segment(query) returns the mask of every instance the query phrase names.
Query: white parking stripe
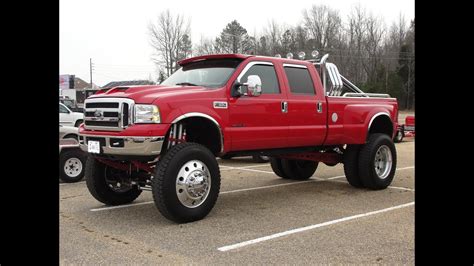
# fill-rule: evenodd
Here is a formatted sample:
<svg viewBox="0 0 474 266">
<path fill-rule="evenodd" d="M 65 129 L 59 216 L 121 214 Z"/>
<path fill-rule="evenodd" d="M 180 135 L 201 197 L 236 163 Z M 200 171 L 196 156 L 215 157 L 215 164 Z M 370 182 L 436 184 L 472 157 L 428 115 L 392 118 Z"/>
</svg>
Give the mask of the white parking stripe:
<svg viewBox="0 0 474 266">
<path fill-rule="evenodd" d="M 227 251 L 266 241 L 277 238 L 309 230 L 322 227 L 339 223 L 360 218 L 381 213 L 390 211 L 411 206 L 413 206 L 415 202 L 411 202 L 399 205 L 379 210 L 365 213 L 346 217 L 326 222 L 298 228 L 278 233 L 267 236 L 254 239 L 226 246 L 220 247 L 217 249 L 220 251 Z"/>
<path fill-rule="evenodd" d="M 332 180 L 337 178 L 336 177 L 332 178 L 326 178 L 328 179 L 320 178 L 316 178 L 317 180 L 324 181 L 329 181 L 333 182 L 344 183 L 348 184 L 348 182 L 347 181 L 339 180 Z M 392 186 L 388 186 L 388 188 L 395 189 L 403 190 L 407 191 L 411 191 L 414 192 L 415 190 L 411 188 L 402 187 Z"/>
<path fill-rule="evenodd" d="M 255 190 L 264 189 L 283 186 L 293 185 L 297 184 L 304 183 L 319 181 L 320 180 L 308 180 L 304 181 L 292 182 L 287 183 L 271 185 L 258 187 L 241 189 L 220 192 L 219 194 L 226 194 L 239 192 Z M 148 201 L 146 202 L 142 202 L 133 204 L 129 204 L 116 206 L 99 208 L 92 209 L 89 211 L 98 211 L 116 209 L 121 208 L 132 207 L 132 206 L 148 204 L 153 203 L 153 201 Z"/>
<path fill-rule="evenodd" d="M 276 187 L 292 185 L 311 182 L 319 181 L 317 180 L 306 180 L 304 181 L 291 182 L 287 183 L 279 184 L 265 186 L 250 188 L 240 189 L 228 191 L 224 191 L 219 194 L 226 194 L 239 192 L 255 190 L 271 188 Z"/>
<path fill-rule="evenodd" d="M 102 208 L 98 208 L 92 209 L 89 211 L 98 211 L 107 210 L 123 208 L 134 206 L 142 205 L 147 204 L 153 203 L 153 201 L 146 201 L 148 202 L 143 202 L 131 204 L 121 205 L 108 207 Z"/>
<path fill-rule="evenodd" d="M 322 181 L 327 181 L 340 178 L 345 177 L 344 175 L 338 175 L 340 176 L 336 176 L 327 178 L 321 178 L 313 176 L 315 179 L 305 180 L 306 181 L 291 182 L 280 184 L 279 184 L 257 187 L 241 189 L 220 192 L 220 194 L 226 194 L 247 191 L 265 189 L 270 188 L 284 186 L 294 185 L 304 183 Z M 143 202 L 116 206 L 97 208 L 92 209 L 89 211 L 99 211 L 122 208 L 131 207 L 138 205 L 150 204 L 154 202 L 152 201 L 146 201 L 148 202 Z M 403 168 L 398 169 L 396 170 L 401 170 L 413 168 L 414 167 L 407 167 Z M 240 169 L 243 170 L 255 170 L 253 169 Z M 408 188 L 402 188 L 408 190 L 411 190 Z M 395 188 L 402 189 L 398 187 L 393 187 Z"/>
</svg>

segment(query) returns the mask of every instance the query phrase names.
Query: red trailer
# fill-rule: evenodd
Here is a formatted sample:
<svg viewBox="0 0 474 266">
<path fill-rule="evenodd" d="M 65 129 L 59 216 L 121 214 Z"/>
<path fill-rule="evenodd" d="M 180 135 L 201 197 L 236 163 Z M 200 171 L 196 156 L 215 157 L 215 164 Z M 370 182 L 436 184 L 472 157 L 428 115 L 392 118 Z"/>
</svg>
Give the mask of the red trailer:
<svg viewBox="0 0 474 266">
<path fill-rule="evenodd" d="M 394 138 L 394 142 L 398 143 L 402 141 L 404 137 L 415 137 L 415 116 L 407 116 L 405 119 L 405 124 L 398 125 L 397 128 L 397 132 Z"/>
</svg>

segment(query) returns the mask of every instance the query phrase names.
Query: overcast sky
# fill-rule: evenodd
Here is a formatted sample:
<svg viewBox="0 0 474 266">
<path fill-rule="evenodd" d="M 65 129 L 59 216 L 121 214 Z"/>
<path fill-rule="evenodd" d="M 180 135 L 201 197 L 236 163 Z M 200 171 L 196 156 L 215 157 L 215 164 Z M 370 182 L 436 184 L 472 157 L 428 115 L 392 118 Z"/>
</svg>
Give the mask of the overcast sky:
<svg viewBox="0 0 474 266">
<path fill-rule="evenodd" d="M 257 36 L 272 18 L 280 24 L 296 25 L 302 21 L 302 10 L 310 8 L 314 4 L 326 4 L 338 10 L 344 19 L 347 15 L 352 6 L 359 3 L 370 12 L 383 18 L 387 26 L 397 19 L 400 13 L 404 15 L 407 21 L 414 19 L 414 0 L 298 0 L 284 1 L 242 0 L 236 1 L 188 0 L 184 1 L 176 0 L 165 1 L 149 0 L 60 0 L 60 74 L 74 74 L 88 82 L 90 81 L 89 68 L 89 58 L 93 59 L 93 82 L 101 87 L 111 81 L 125 80 L 146 79 L 150 76 L 155 79 L 156 68 L 151 59 L 152 51 L 147 30 L 147 25 L 155 20 L 158 14 L 167 8 L 174 14 L 182 14 L 190 18 L 193 44 L 199 43 L 201 37 L 216 37 L 229 22 L 235 19 L 252 35 L 256 32 Z"/>
</svg>

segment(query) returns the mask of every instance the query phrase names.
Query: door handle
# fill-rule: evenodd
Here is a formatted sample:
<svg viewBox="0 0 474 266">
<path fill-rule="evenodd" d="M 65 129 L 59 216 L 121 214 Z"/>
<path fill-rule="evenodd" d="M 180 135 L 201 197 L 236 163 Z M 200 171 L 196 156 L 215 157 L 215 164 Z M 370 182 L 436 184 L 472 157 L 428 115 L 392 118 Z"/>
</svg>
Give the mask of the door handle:
<svg viewBox="0 0 474 266">
<path fill-rule="evenodd" d="M 281 110 L 283 113 L 287 113 L 288 111 L 288 104 L 285 100 L 285 102 L 281 102 Z"/>
<path fill-rule="evenodd" d="M 318 113 L 322 113 L 322 102 L 318 102 L 317 105 L 317 111 Z"/>
</svg>

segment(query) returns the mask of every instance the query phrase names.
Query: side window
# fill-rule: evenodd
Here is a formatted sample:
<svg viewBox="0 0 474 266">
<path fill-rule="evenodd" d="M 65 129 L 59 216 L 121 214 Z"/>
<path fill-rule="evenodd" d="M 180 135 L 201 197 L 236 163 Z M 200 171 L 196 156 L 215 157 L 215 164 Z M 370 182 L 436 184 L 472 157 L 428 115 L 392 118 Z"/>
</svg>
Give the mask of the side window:
<svg viewBox="0 0 474 266">
<path fill-rule="evenodd" d="M 249 75 L 258 75 L 262 82 L 262 94 L 279 94 L 280 92 L 278 81 L 275 70 L 273 65 L 254 65 L 249 68 L 245 74 L 241 77 L 240 82 L 245 83 L 247 80 Z"/>
<path fill-rule="evenodd" d="M 284 69 L 289 82 L 290 91 L 295 94 L 315 94 L 315 90 L 314 85 L 309 72 L 307 68 L 301 68 L 285 66 Z"/>
<path fill-rule="evenodd" d="M 59 108 L 60 113 L 69 113 L 67 109 L 63 106 L 62 106 L 60 103 Z"/>
</svg>

